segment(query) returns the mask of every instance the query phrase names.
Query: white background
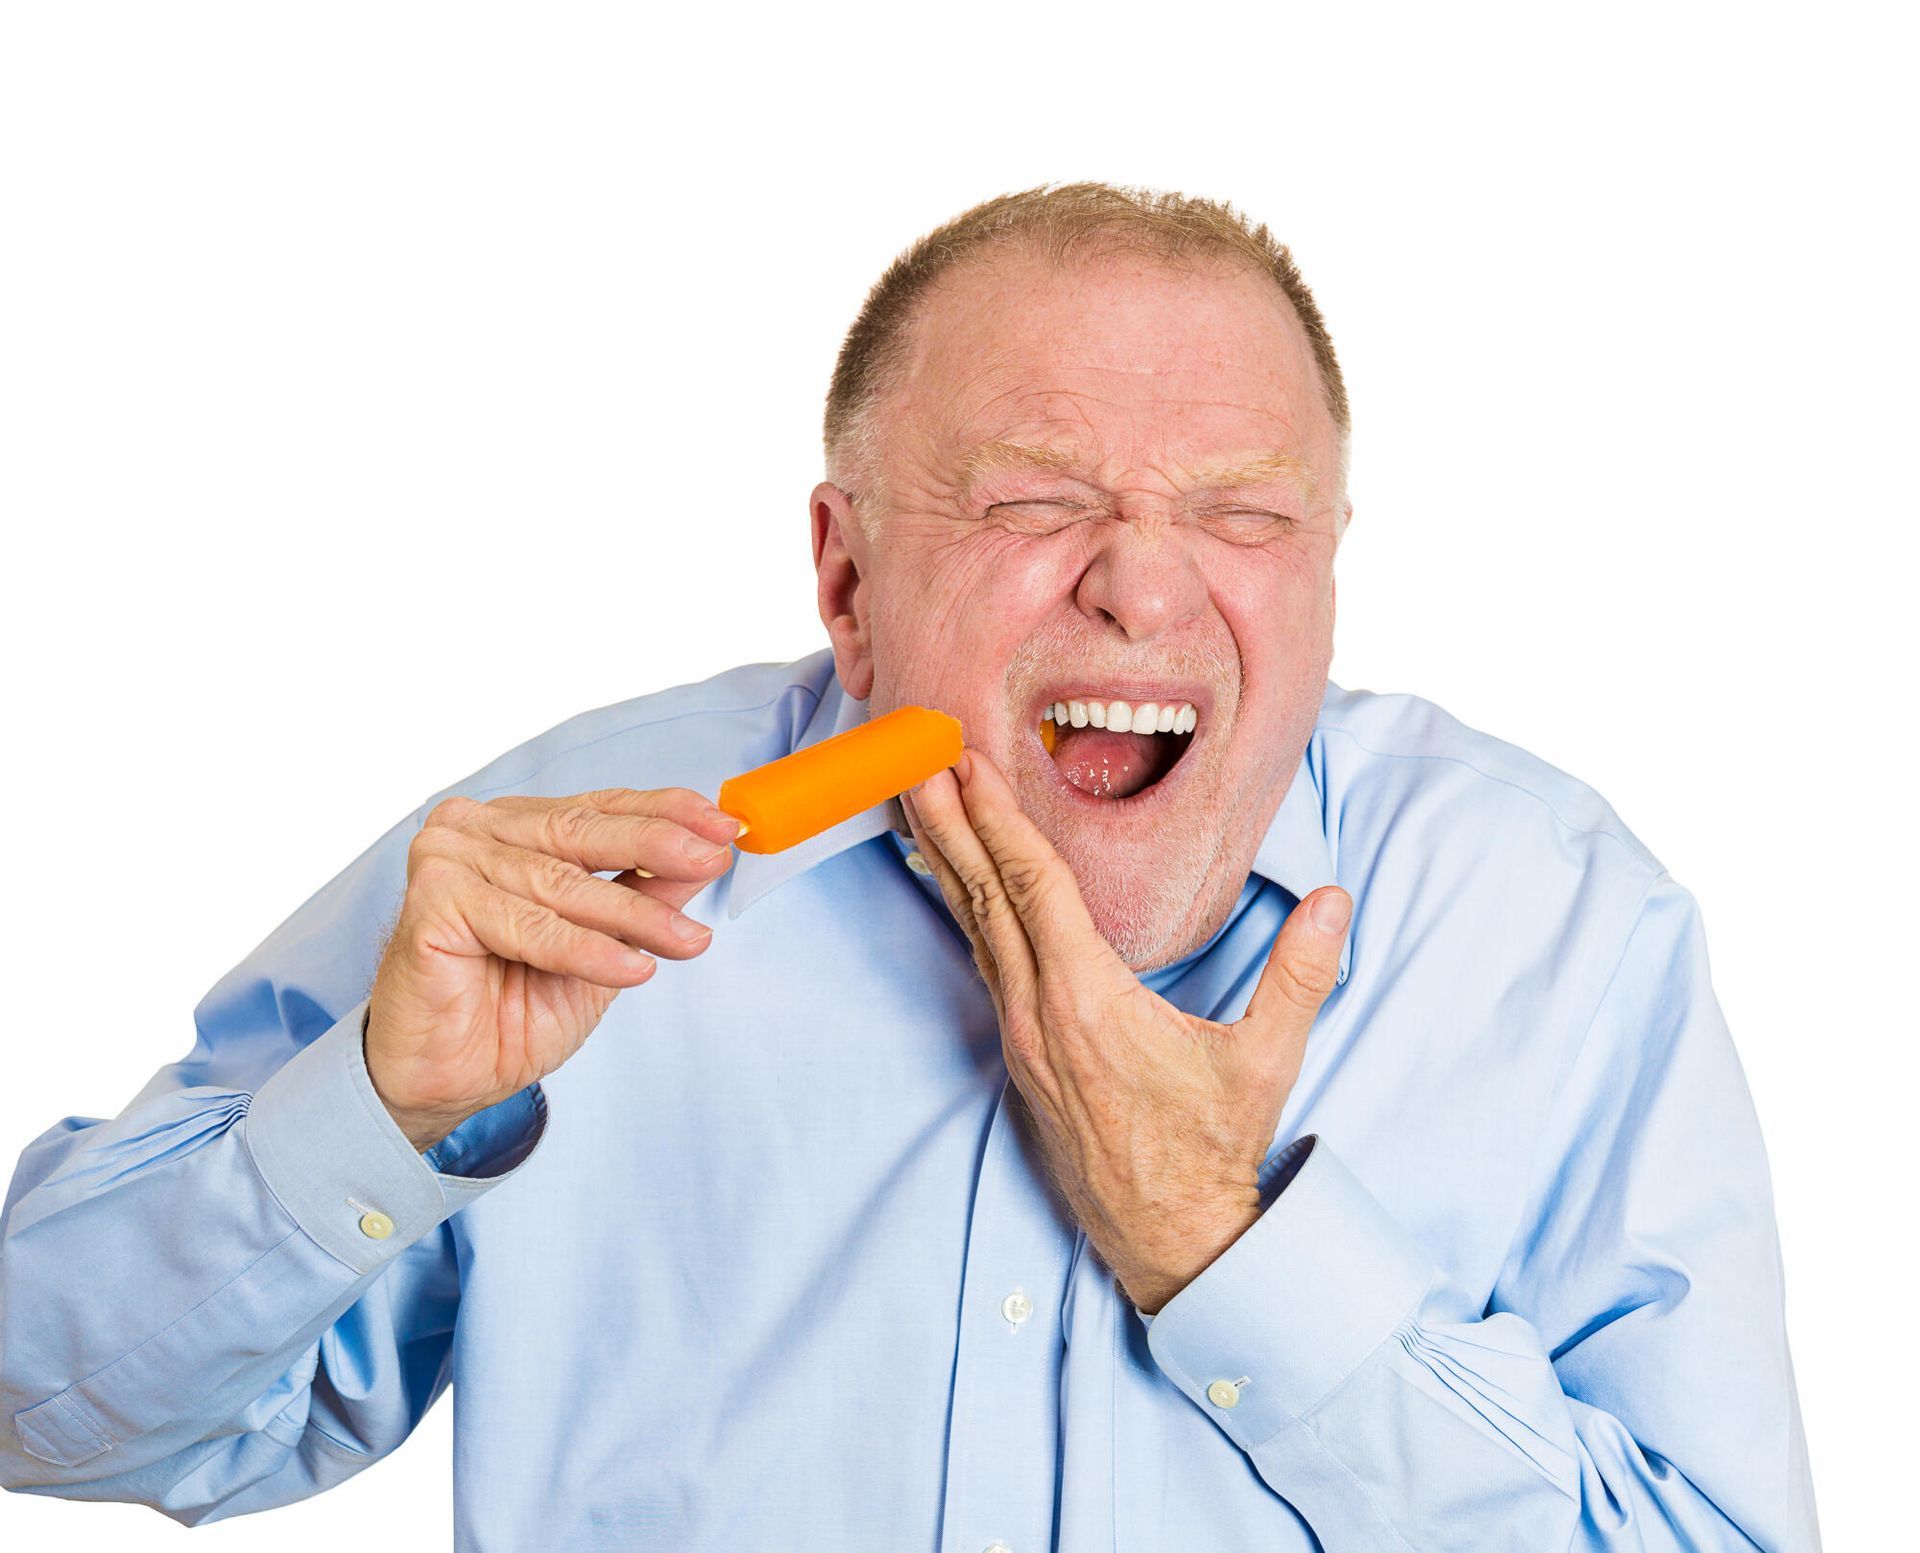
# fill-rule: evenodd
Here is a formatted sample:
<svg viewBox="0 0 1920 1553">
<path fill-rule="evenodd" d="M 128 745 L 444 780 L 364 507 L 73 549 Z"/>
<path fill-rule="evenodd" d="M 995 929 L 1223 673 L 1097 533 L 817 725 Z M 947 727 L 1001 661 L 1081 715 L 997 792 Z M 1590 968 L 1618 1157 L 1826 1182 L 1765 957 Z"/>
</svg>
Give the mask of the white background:
<svg viewBox="0 0 1920 1553">
<path fill-rule="evenodd" d="M 190 1043 L 192 1005 L 276 923 L 424 796 L 574 711 L 825 644 L 813 604 L 805 496 L 821 472 L 817 421 L 835 351 L 868 286 L 911 239 L 982 197 L 1083 176 L 1228 198 L 1289 241 L 1328 318 L 1353 396 L 1356 516 L 1340 554 L 1339 684 L 1416 693 L 1590 781 L 1703 904 L 1714 972 L 1769 1142 L 1788 1279 L 1789 1325 L 1828 1546 L 1885 1547 L 1910 1512 L 1912 1155 L 1911 881 L 1914 527 L 1911 146 L 1893 9 L 1260 8 L 1256 23 L 1187 3 L 1137 23 L 1110 9 L 900 7 L 676 20 L 650 8 L 201 5 L 9 7 L 0 29 L 0 512 L 4 517 L 8 999 L 0 1164 L 65 1115 L 109 1116 Z M 201 1532 L 210 1547 L 449 1546 L 450 1409 L 444 1398 L 402 1452 L 319 1499 Z M 179 1530 L 149 1509 L 0 1497 L 0 1541 L 12 1548 L 171 1549 Z"/>
</svg>

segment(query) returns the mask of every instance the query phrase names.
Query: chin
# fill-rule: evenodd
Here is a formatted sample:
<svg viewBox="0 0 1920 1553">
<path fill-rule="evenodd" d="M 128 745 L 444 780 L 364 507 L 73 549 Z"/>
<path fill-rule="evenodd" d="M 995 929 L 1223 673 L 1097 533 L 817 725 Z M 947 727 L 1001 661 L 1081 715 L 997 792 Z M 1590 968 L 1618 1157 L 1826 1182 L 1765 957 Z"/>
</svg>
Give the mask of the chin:
<svg viewBox="0 0 1920 1553">
<path fill-rule="evenodd" d="M 1093 798 L 1067 782 L 1036 736 L 1010 753 L 1004 766 L 1021 807 L 1069 866 L 1096 929 L 1129 968 L 1140 974 L 1180 959 L 1211 935 L 1238 896 L 1237 884 L 1224 901 L 1216 875 L 1225 837 L 1217 807 L 1207 800 L 1213 771 L 1208 760 L 1180 759 L 1169 776 L 1124 802 Z"/>
<path fill-rule="evenodd" d="M 1172 861 L 1162 849 L 1128 857 L 1112 852 L 1099 835 L 1069 834 L 1054 844 L 1074 874 L 1094 926 L 1122 961 L 1138 974 L 1178 960 L 1204 940 L 1213 928 L 1202 919 L 1212 916 L 1203 886 L 1212 854 Z"/>
</svg>

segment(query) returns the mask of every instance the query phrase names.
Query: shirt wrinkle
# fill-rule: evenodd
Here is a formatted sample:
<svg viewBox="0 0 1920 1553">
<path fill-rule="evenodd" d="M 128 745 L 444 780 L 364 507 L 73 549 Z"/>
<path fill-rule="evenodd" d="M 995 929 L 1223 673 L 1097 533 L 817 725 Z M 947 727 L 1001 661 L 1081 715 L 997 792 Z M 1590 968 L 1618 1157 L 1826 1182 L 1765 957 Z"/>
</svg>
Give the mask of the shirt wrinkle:
<svg viewBox="0 0 1920 1553">
<path fill-rule="evenodd" d="M 1243 1016 L 1290 911 L 1329 882 L 1355 897 L 1340 964 L 1259 1167 L 1259 1216 L 1150 1318 L 1135 1310 L 1030 1147 L 988 991 L 892 800 L 779 854 L 737 853 L 717 890 L 689 904 L 715 929 L 707 950 L 622 993 L 563 1066 L 418 1153 L 372 1091 L 361 1040 L 374 966 L 406 889 L 408 848 L 436 798 L 393 826 L 221 979 L 197 1007 L 194 1059 L 163 1067 L 119 1117 L 56 1122 L 20 1156 L 0 1243 L 0 1479 L 21 1492 L 142 1503 L 191 1526 L 316 1495 L 400 1448 L 452 1377 L 456 1549 L 829 1546 L 855 1553 L 1160 1553 L 1169 1546 L 1288 1553 L 1389 1546 L 1635 1549 L 1819 1545 L 1785 1329 L 1779 1248 L 1760 1133 L 1709 978 L 1697 906 L 1591 787 L 1419 698 L 1327 686 L 1315 727 L 1223 922 L 1197 949 L 1139 979 L 1179 1010 L 1230 1026 Z M 749 664 L 557 723 L 438 795 L 698 789 L 865 720 L 824 648 L 788 664 Z M 1648 1319 L 1606 1321 L 1653 1246 L 1665 1276 Z"/>
</svg>

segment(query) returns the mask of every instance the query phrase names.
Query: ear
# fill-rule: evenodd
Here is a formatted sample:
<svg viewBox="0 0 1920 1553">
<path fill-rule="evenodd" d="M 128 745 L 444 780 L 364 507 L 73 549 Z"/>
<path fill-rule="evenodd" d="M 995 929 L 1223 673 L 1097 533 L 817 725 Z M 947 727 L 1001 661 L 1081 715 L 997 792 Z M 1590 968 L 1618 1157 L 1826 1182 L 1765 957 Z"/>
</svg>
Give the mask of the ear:
<svg viewBox="0 0 1920 1553">
<path fill-rule="evenodd" d="M 873 664 L 865 611 L 866 591 L 863 573 L 869 562 L 871 552 L 847 494 L 832 482 L 821 482 L 810 494 L 810 509 L 813 555 L 817 573 L 817 600 L 819 612 L 833 647 L 837 675 L 845 692 L 854 699 L 867 699 L 873 688 Z"/>
</svg>

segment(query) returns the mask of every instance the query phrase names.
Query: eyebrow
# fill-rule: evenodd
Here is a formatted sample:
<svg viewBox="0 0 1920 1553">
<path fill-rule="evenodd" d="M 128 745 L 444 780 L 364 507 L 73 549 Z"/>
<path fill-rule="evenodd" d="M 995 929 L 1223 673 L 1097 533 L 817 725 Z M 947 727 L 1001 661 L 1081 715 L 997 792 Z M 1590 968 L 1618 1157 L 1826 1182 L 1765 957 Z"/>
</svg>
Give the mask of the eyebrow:
<svg viewBox="0 0 1920 1553">
<path fill-rule="evenodd" d="M 1071 472 L 1082 468 L 1084 460 L 1076 448 L 994 439 L 972 448 L 961 461 L 960 489 L 968 492 L 985 475 L 1002 470 L 1037 468 Z M 1193 471 L 1202 490 L 1224 490 L 1279 481 L 1295 481 L 1311 492 L 1317 483 L 1313 468 L 1305 459 L 1279 450 L 1269 450 L 1229 464 L 1203 465 Z"/>
</svg>

